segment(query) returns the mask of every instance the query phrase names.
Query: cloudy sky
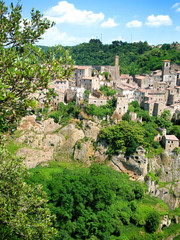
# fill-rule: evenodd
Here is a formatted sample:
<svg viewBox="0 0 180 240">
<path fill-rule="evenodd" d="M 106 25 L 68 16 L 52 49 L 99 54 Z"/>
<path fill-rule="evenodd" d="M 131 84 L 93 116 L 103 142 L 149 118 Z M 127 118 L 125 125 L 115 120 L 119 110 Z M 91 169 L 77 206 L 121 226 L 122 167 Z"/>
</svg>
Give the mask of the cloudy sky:
<svg viewBox="0 0 180 240">
<path fill-rule="evenodd" d="M 30 17 L 29 13 L 32 7 L 41 12 L 46 17 L 52 21 L 56 22 L 55 26 L 46 32 L 39 44 L 49 46 L 60 44 L 64 46 L 71 46 L 88 41 L 93 38 L 99 39 L 105 44 L 109 44 L 115 40 L 120 40 L 129 42 L 146 41 L 150 44 L 158 45 L 157 44 L 165 43 L 180 42 L 180 1 L 168 0 L 69 0 L 65 1 L 51 0 L 33 0 L 29 1 L 25 0 L 20 1 L 23 7 L 23 17 L 28 18 Z M 12 0 L 5 0 L 6 5 L 9 6 L 11 2 L 15 3 L 18 1 Z"/>
</svg>

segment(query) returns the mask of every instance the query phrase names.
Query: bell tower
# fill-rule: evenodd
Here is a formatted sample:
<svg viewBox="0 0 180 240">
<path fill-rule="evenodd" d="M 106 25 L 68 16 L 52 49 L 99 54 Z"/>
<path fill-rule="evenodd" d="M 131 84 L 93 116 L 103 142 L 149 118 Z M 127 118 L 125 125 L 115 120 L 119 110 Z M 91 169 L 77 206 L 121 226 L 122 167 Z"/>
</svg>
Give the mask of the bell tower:
<svg viewBox="0 0 180 240">
<path fill-rule="evenodd" d="M 115 55 L 114 60 L 114 64 L 115 66 L 119 66 L 119 56 L 117 55 Z"/>
<path fill-rule="evenodd" d="M 170 73 L 170 61 L 168 60 L 163 60 L 163 64 L 162 73 L 163 77 L 165 75 L 169 75 Z"/>
</svg>

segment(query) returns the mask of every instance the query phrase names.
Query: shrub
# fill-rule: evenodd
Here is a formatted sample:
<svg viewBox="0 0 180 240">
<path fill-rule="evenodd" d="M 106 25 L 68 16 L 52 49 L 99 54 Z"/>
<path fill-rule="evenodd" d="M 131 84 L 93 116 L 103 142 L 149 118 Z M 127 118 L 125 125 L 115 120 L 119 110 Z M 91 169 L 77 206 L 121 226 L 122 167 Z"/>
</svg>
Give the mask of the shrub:
<svg viewBox="0 0 180 240">
<path fill-rule="evenodd" d="M 151 212 L 150 214 L 149 212 L 148 218 L 147 216 L 145 228 L 147 232 L 151 233 L 155 232 L 158 228 L 160 223 L 160 217 L 158 213 L 156 212 Z"/>
</svg>

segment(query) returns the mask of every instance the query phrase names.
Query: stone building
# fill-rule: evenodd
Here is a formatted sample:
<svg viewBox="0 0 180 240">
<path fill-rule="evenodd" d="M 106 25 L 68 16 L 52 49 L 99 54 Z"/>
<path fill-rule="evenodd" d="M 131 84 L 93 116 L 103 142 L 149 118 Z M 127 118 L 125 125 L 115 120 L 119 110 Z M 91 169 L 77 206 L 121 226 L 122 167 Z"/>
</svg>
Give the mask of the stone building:
<svg viewBox="0 0 180 240">
<path fill-rule="evenodd" d="M 65 79 L 66 80 L 61 80 L 57 79 L 53 82 L 53 86 L 56 87 L 54 88 L 62 91 L 66 91 L 69 87 L 69 81 Z"/>
<path fill-rule="evenodd" d="M 174 135 L 164 135 L 162 138 L 162 142 L 165 148 L 165 151 L 173 151 L 175 147 L 179 147 L 179 139 Z"/>
<path fill-rule="evenodd" d="M 53 91 L 57 94 L 56 95 L 53 99 L 53 104 L 54 108 L 57 108 L 59 102 L 60 104 L 60 102 L 64 103 L 65 95 L 65 91 L 59 90 L 60 89 L 56 89 Z"/>
<path fill-rule="evenodd" d="M 71 78 L 73 82 L 74 81 L 76 82 L 76 86 L 79 87 L 80 87 L 80 80 L 85 77 L 91 77 L 92 75 L 92 66 L 76 66 L 78 65 L 74 66 L 73 76 L 72 74 Z"/>
<path fill-rule="evenodd" d="M 129 83 L 133 82 L 133 77 L 128 74 L 121 74 L 120 77 L 120 82 L 123 83 Z"/>
<path fill-rule="evenodd" d="M 128 101 L 129 103 L 127 96 L 120 96 L 117 98 L 116 109 L 115 111 L 121 116 L 123 116 L 128 110 Z"/>
<path fill-rule="evenodd" d="M 80 87 L 84 87 L 83 88 L 90 91 L 91 92 L 94 90 L 98 90 L 100 87 L 100 81 L 98 77 L 83 77 L 80 81 Z"/>
<path fill-rule="evenodd" d="M 149 87 L 148 76 L 149 75 L 136 75 L 135 77 L 135 81 L 138 85 L 140 88 L 145 89 L 143 88 L 148 88 Z"/>
<path fill-rule="evenodd" d="M 169 85 L 172 85 L 176 86 L 177 79 L 177 75 L 176 71 L 172 70 L 171 69 L 170 62 L 169 60 L 165 60 L 163 61 L 162 74 L 163 82 L 165 82 Z"/>
<path fill-rule="evenodd" d="M 94 96 L 90 94 L 88 99 L 88 103 L 90 104 L 94 104 L 99 107 L 103 105 L 106 105 L 108 100 L 107 98 L 100 96 L 102 97 L 98 97 L 100 98 Z"/>
<path fill-rule="evenodd" d="M 119 60 L 119 56 L 117 55 L 115 55 L 114 60 L 114 66 L 93 66 L 92 65 L 93 69 L 97 70 L 97 71 L 102 73 L 104 72 L 108 72 L 109 74 L 110 81 L 111 79 L 112 81 L 118 83 L 116 82 L 120 82 L 120 71 Z"/>
</svg>

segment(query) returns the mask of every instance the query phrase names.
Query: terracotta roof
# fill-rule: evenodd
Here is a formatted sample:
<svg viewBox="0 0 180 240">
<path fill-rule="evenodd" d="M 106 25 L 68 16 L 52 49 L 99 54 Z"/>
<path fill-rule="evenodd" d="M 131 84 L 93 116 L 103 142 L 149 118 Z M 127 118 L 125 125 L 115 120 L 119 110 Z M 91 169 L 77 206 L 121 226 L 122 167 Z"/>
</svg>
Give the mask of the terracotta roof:
<svg viewBox="0 0 180 240">
<path fill-rule="evenodd" d="M 165 135 L 165 138 L 168 140 L 172 140 L 179 141 L 179 139 L 174 135 Z"/>
<path fill-rule="evenodd" d="M 63 93 L 65 92 L 59 89 L 55 89 L 55 92 L 61 93 L 65 94 Z"/>
<path fill-rule="evenodd" d="M 120 78 L 131 78 L 133 77 L 128 74 L 122 74 L 121 73 Z"/>
<path fill-rule="evenodd" d="M 136 79 L 140 79 L 141 80 L 147 77 L 148 76 L 142 76 L 138 75 L 140 76 L 135 76 Z"/>
<path fill-rule="evenodd" d="M 127 86 L 124 86 L 120 85 L 122 86 L 118 85 L 117 87 L 124 90 L 129 90 L 131 89 Z"/>
<path fill-rule="evenodd" d="M 74 66 L 75 69 L 80 69 L 78 70 L 84 69 L 91 68 L 91 66 L 76 66 L 78 65 Z"/>
<path fill-rule="evenodd" d="M 138 87 L 139 86 L 126 83 L 123 83 L 123 85 L 129 87 L 129 88 L 138 89 Z"/>
<path fill-rule="evenodd" d="M 55 89 L 55 86 L 51 85 L 49 85 L 48 88 L 53 89 Z"/>
<path fill-rule="evenodd" d="M 170 62 L 171 61 L 166 59 L 162 61 L 166 61 Z"/>
</svg>

